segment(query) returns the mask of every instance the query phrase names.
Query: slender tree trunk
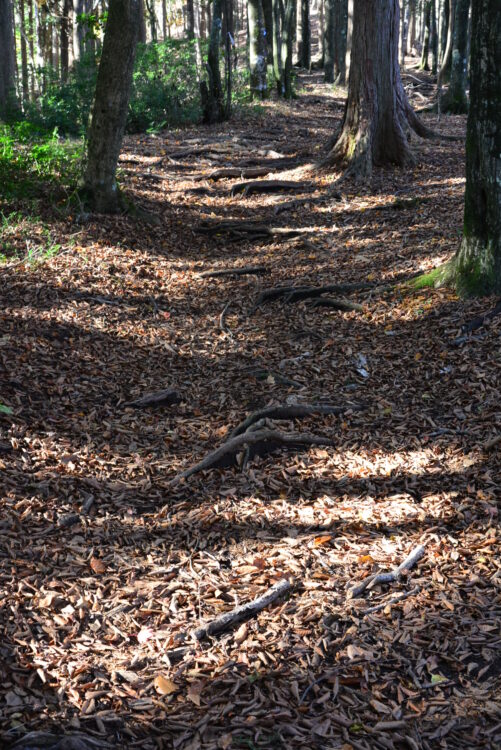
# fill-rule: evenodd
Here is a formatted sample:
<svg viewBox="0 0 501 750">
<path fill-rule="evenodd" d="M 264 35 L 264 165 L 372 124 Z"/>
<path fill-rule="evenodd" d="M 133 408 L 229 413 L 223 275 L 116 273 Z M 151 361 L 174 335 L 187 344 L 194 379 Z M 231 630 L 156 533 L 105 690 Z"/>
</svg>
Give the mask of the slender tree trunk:
<svg viewBox="0 0 501 750">
<path fill-rule="evenodd" d="M 0 0 L 0 118 L 5 117 L 11 109 L 17 109 L 17 101 L 15 87 L 15 69 L 16 65 L 15 56 L 15 45 L 13 19 L 11 0 Z"/>
<path fill-rule="evenodd" d="M 310 70 L 311 64 L 311 30 L 310 7 L 310 0 L 300 0 L 301 18 L 300 29 L 301 27 L 301 44 L 299 50 L 299 60 L 301 67 L 307 70 Z"/>
<path fill-rule="evenodd" d="M 82 24 L 77 20 L 77 16 L 84 12 L 84 0 L 73 0 L 73 9 L 74 13 L 73 18 L 73 57 L 75 62 L 81 60 L 84 54 L 84 30 Z"/>
<path fill-rule="evenodd" d="M 438 38 L 437 23 L 436 4 L 436 0 L 432 0 L 431 5 L 431 17 L 430 40 L 430 44 L 432 56 L 432 62 L 431 71 L 433 75 L 437 75 L 438 63 Z"/>
<path fill-rule="evenodd" d="M 452 55 L 453 34 L 455 10 L 455 0 L 448 0 L 447 5 L 448 9 L 447 18 L 447 35 L 445 48 L 438 77 L 437 84 L 439 88 L 444 82 L 449 80 L 450 74 Z"/>
<path fill-rule="evenodd" d="M 470 80 L 470 106 L 467 127 L 466 160 L 466 181 L 463 238 L 461 246 L 455 259 L 455 278 L 459 291 L 464 294 L 483 295 L 501 292 L 501 68 L 501 17 L 498 0 L 475 0 L 472 5 L 471 58 Z"/>
<path fill-rule="evenodd" d="M 273 67 L 273 7 L 272 0 L 262 0 L 262 4 L 263 10 L 266 35 L 267 61 L 268 66 Z"/>
<path fill-rule="evenodd" d="M 157 39 L 157 22 L 155 6 L 155 0 L 145 0 L 146 10 L 147 8 L 150 28 L 151 41 L 156 43 Z"/>
<path fill-rule="evenodd" d="M 141 16 L 141 0 L 110 0 L 108 17 L 96 85 L 96 89 L 88 135 L 87 158 L 82 195 L 86 203 L 93 209 L 99 212 L 112 213 L 123 209 L 123 203 L 116 182 L 116 168 L 126 122 L 138 32 Z"/>
<path fill-rule="evenodd" d="M 412 55 L 416 50 L 416 6 L 417 0 L 409 0 L 409 49 Z"/>
<path fill-rule="evenodd" d="M 296 4 L 295 0 L 285 0 L 285 5 L 283 19 L 281 45 L 281 85 L 280 89 L 283 97 L 287 99 L 291 99 L 293 94 L 292 87 L 292 70 L 293 54 L 294 34 L 296 15 Z"/>
<path fill-rule="evenodd" d="M 405 63 L 405 59 L 407 52 L 407 34 L 406 17 L 406 13 L 408 2 L 406 5 L 406 0 L 402 0 L 401 7 L 400 19 L 401 23 L 400 34 L 400 62 L 403 67 Z"/>
<path fill-rule="evenodd" d="M 62 13 L 60 23 L 60 51 L 61 73 L 61 79 L 66 82 L 69 70 L 69 29 L 71 6 L 71 0 L 64 0 L 63 2 Z"/>
<path fill-rule="evenodd" d="M 272 0 L 273 22 L 273 73 L 278 95 L 282 95 L 281 87 L 282 83 L 282 72 L 281 49 L 281 31 L 282 21 L 280 0 Z"/>
<path fill-rule="evenodd" d="M 348 0 L 348 11 L 347 27 L 346 46 L 345 69 L 345 74 L 346 80 L 348 80 L 350 71 L 351 63 L 351 54 L 353 43 L 353 27 L 354 5 L 354 0 Z"/>
<path fill-rule="evenodd" d="M 222 16 L 222 0 L 213 0 L 212 22 L 209 45 L 207 69 L 208 77 L 208 84 L 204 81 L 201 82 L 202 105 L 204 112 L 204 122 L 210 124 L 223 121 L 225 118 L 225 110 L 219 58 L 219 52 L 221 40 Z"/>
<path fill-rule="evenodd" d="M 370 176 L 373 165 L 395 164 L 401 167 L 413 163 L 414 159 L 409 147 L 407 132 L 411 127 L 421 135 L 426 135 L 426 129 L 410 107 L 402 84 L 398 59 L 399 19 L 399 0 L 380 0 L 376 3 L 371 0 L 354 0 L 353 40 L 347 102 L 341 133 L 325 161 L 329 164 L 341 164 L 347 167 L 348 173 L 362 179 Z"/>
<path fill-rule="evenodd" d="M 341 85 L 345 85 L 346 81 L 346 57 L 347 35 L 348 13 L 348 0 L 336 0 L 335 29 L 335 61 L 334 65 L 335 83 Z"/>
<path fill-rule="evenodd" d="M 28 102 L 30 97 L 29 84 L 28 57 L 27 39 L 25 17 L 26 19 L 25 8 L 25 0 L 19 0 L 19 19 L 20 33 L 21 55 L 21 69 L 22 89 L 23 101 Z"/>
<path fill-rule="evenodd" d="M 442 111 L 456 114 L 467 113 L 468 105 L 466 93 L 467 61 L 468 28 L 469 0 L 456 0 L 452 52 L 451 74 L 449 87 L 443 98 L 441 107 Z"/>
<path fill-rule="evenodd" d="M 324 40 L 324 81 L 327 83 L 333 83 L 335 79 L 335 38 L 336 16 L 336 0 L 326 0 L 325 5 L 325 12 L 326 18 Z"/>
<path fill-rule="evenodd" d="M 146 43 L 147 37 L 144 4 L 144 0 L 139 0 L 140 12 L 139 18 L 139 22 L 138 41 L 141 43 Z"/>
<path fill-rule="evenodd" d="M 264 22 L 264 14 L 261 0 L 248 0 L 249 55 L 250 75 L 250 88 L 252 96 L 263 99 L 266 95 L 267 91 L 267 56 L 266 33 Z"/>
<path fill-rule="evenodd" d="M 191 40 L 194 39 L 194 29 L 195 25 L 194 12 L 194 0 L 187 0 L 186 10 L 187 12 L 187 38 Z"/>
<path fill-rule="evenodd" d="M 423 9 L 423 41 L 421 63 L 421 69 L 426 71 L 430 70 L 429 61 L 430 36 L 431 32 L 431 8 L 432 4 L 431 0 L 424 0 Z"/>
</svg>

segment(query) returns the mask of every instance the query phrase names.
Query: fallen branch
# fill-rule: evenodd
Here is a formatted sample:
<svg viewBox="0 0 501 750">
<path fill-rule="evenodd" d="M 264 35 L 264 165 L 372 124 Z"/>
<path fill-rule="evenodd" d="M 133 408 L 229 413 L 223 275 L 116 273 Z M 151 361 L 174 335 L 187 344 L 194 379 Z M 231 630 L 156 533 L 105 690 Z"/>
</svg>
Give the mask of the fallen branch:
<svg viewBox="0 0 501 750">
<path fill-rule="evenodd" d="M 313 415 L 336 415 L 343 414 L 349 410 L 359 411 L 365 408 L 359 405 L 337 406 L 326 404 L 310 405 L 312 404 L 295 404 L 283 406 L 283 405 L 267 407 L 256 411 L 251 414 L 234 429 L 230 435 L 230 439 L 247 432 L 251 426 L 262 419 L 289 420 L 307 417 Z"/>
<path fill-rule="evenodd" d="M 295 302 L 310 298 L 315 298 L 327 293 L 348 293 L 353 291 L 370 290 L 375 288 L 374 283 L 362 283 L 340 284 L 332 284 L 318 287 L 308 286 L 288 286 L 272 288 L 265 290 L 258 296 L 253 309 L 254 310 L 266 303 L 281 299 L 289 303 Z"/>
<path fill-rule="evenodd" d="M 337 310 L 346 311 L 356 311 L 363 312 L 364 308 L 361 304 L 352 302 L 348 300 L 329 297 L 321 297 L 318 299 L 314 299 L 310 306 L 313 307 L 326 307 Z"/>
<path fill-rule="evenodd" d="M 226 313 L 229 308 L 231 304 L 231 301 L 228 301 L 224 307 L 219 317 L 219 327 L 221 331 L 222 332 L 229 336 L 232 336 L 231 331 L 225 327 L 225 319 Z"/>
<path fill-rule="evenodd" d="M 222 468 L 235 462 L 236 455 L 245 447 L 251 446 L 253 455 L 265 455 L 282 447 L 299 451 L 309 445 L 325 446 L 334 444 L 333 440 L 326 437 L 318 436 L 305 433 L 285 433 L 275 430 L 262 429 L 254 432 L 249 432 L 233 437 L 211 452 L 202 460 L 177 475 L 171 480 L 170 484 L 174 485 L 191 476 L 202 471 L 217 468 Z"/>
<path fill-rule="evenodd" d="M 267 181 L 262 180 L 258 181 L 254 181 L 238 183 L 233 186 L 230 191 L 230 195 L 234 196 L 241 193 L 245 196 L 256 194 L 274 192 L 280 192 L 292 190 L 299 192 L 303 192 L 311 188 L 310 183 L 302 182 L 271 180 Z"/>
<path fill-rule="evenodd" d="M 127 407 L 144 408 L 151 406 L 157 407 L 159 406 L 175 404 L 181 402 L 181 396 L 173 387 L 157 392 L 147 394 L 133 401 L 127 402 L 123 405 Z"/>
<path fill-rule="evenodd" d="M 238 606 L 229 612 L 223 614 L 205 625 L 198 628 L 191 633 L 192 637 L 198 641 L 202 640 L 225 631 L 230 628 L 253 617 L 278 599 L 282 597 L 292 589 L 292 583 L 286 579 L 282 579 L 271 587 L 266 593 L 250 602 L 246 604 Z"/>
<path fill-rule="evenodd" d="M 409 570 L 425 555 L 425 547 L 420 545 L 413 550 L 408 556 L 394 571 L 387 573 L 378 573 L 368 577 L 359 584 L 348 590 L 348 599 L 356 598 L 368 588 L 372 588 L 381 583 L 388 583 L 398 581 L 401 576 L 402 572 Z"/>
<path fill-rule="evenodd" d="M 225 269 L 209 271 L 204 272 L 200 274 L 200 278 L 212 278 L 224 276 L 243 275 L 259 275 L 269 273 L 269 269 L 265 266 L 246 266 L 244 267 L 237 267 L 229 269 Z"/>
</svg>

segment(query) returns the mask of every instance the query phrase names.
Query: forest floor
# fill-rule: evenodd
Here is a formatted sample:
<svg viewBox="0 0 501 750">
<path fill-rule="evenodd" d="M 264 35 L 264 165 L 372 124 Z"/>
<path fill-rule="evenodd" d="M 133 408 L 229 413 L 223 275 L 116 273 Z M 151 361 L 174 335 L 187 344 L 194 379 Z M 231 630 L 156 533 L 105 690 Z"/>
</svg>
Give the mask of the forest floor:
<svg viewBox="0 0 501 750">
<path fill-rule="evenodd" d="M 299 749 L 495 748 L 501 745 L 501 562 L 499 557 L 501 316 L 481 317 L 495 306 L 495 300 L 459 300 L 451 290 L 419 289 L 399 282 L 436 266 L 456 252 L 461 233 L 464 184 L 464 142 L 414 140 L 416 168 L 376 170 L 371 184 L 334 183 L 338 176 L 314 168 L 343 113 L 342 95 L 313 76 L 302 76 L 300 97 L 292 103 L 264 103 L 261 114 L 241 116 L 221 126 L 126 138 L 121 159 L 121 184 L 135 202 L 158 216 L 158 225 L 125 216 L 56 215 L 46 200 L 40 203 L 40 222 L 4 222 L 3 240 L 40 248 L 47 225 L 60 250 L 0 267 L 0 403 L 0 462 L 2 485 L 0 508 L 0 745 L 36 748 L 52 740 L 42 732 L 71 735 L 70 750 L 85 736 L 89 747 Z M 257 423 L 257 430 L 273 430 L 246 453 L 242 444 L 210 470 L 172 481 L 229 439 L 231 431 L 257 408 L 288 406 Z M 191 634 L 197 626 L 258 597 L 284 579 L 290 591 L 248 621 L 198 643 Z M 214 169 L 260 167 L 273 172 L 268 178 L 303 183 L 290 193 L 246 194 L 231 190 L 242 178 L 209 179 Z M 375 585 L 352 597 L 350 589 L 377 571 L 392 571 L 420 544 L 425 555 L 393 582 Z M 329 294 L 295 300 L 288 294 L 255 306 L 264 289 L 285 286 L 336 285 Z M 276 421 L 302 404 L 341 406 L 337 412 Z M 466 118 L 425 116 L 428 125 L 463 136 Z M 130 402 L 172 386 L 178 394 L 157 406 Z M 204 277 L 203 272 L 250 266 L 265 267 L 257 274 Z M 328 296 L 358 303 L 349 311 L 312 303 Z M 23 207 L 3 204 L 4 215 Z M 271 451 L 289 438 L 289 450 Z M 305 445 L 313 435 L 326 445 Z"/>
</svg>

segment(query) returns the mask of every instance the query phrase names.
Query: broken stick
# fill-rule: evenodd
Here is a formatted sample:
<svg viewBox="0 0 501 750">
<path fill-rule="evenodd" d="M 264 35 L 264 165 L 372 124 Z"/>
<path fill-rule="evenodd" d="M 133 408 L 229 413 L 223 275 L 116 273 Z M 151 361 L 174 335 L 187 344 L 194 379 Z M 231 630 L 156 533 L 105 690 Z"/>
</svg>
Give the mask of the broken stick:
<svg viewBox="0 0 501 750">
<path fill-rule="evenodd" d="M 253 617 L 292 589 L 292 583 L 286 579 L 282 579 L 271 587 L 266 593 L 250 602 L 246 604 L 238 606 L 229 612 L 225 613 L 208 623 L 198 628 L 191 633 L 192 637 L 199 641 L 203 640 L 210 636 L 216 635 L 232 627 Z"/>
<path fill-rule="evenodd" d="M 359 584 L 348 590 L 348 598 L 356 598 L 368 588 L 372 588 L 381 583 L 388 583 L 398 581 L 403 572 L 409 570 L 424 556 L 425 552 L 424 546 L 420 545 L 413 550 L 408 556 L 394 571 L 386 573 L 378 573 L 368 577 Z"/>
</svg>

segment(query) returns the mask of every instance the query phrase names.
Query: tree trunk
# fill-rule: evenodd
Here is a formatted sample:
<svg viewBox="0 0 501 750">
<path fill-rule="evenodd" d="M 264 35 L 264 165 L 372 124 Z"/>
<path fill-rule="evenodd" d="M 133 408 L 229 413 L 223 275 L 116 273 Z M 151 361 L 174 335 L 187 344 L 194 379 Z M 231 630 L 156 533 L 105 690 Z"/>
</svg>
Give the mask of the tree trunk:
<svg viewBox="0 0 501 750">
<path fill-rule="evenodd" d="M 411 54 L 415 53 L 416 49 L 416 4 L 417 0 L 409 0 L 409 49 Z"/>
<path fill-rule="evenodd" d="M 300 25 L 301 29 L 301 43 L 299 49 L 299 62 L 302 68 L 310 71 L 311 63 L 311 30 L 310 7 L 310 0 L 301 0 L 300 6 L 301 10 L 301 21 Z"/>
<path fill-rule="evenodd" d="M 438 38 L 437 23 L 436 4 L 436 0 L 432 0 L 431 5 L 430 43 L 432 55 L 432 62 L 431 71 L 433 75 L 437 75 L 438 63 Z"/>
<path fill-rule="evenodd" d="M 438 75 L 437 86 L 440 87 L 445 81 L 449 80 L 450 76 L 452 53 L 453 34 L 455 10 L 455 0 L 448 0 L 447 5 L 448 9 L 447 18 L 447 33 L 446 44 L 441 63 L 441 67 Z"/>
<path fill-rule="evenodd" d="M 15 86 L 15 44 L 13 18 L 11 0 L 0 0 L 0 118 L 7 116 L 12 109 L 17 110 L 17 104 Z"/>
<path fill-rule="evenodd" d="M 498 0 L 475 0 L 472 5 L 471 68 L 470 106 L 467 127 L 466 158 L 466 182 L 463 239 L 454 264 L 455 278 L 459 292 L 466 294 L 483 295 L 501 292 L 501 75 L 501 17 Z"/>
<path fill-rule="evenodd" d="M 205 123 L 210 124 L 221 122 L 225 119 L 225 110 L 219 58 L 219 52 L 221 39 L 222 17 L 222 0 L 213 0 L 212 22 L 210 35 L 207 67 L 208 79 L 208 84 L 204 81 L 200 83 L 202 99 L 202 104 L 204 113 L 203 118 Z"/>
<path fill-rule="evenodd" d="M 21 69 L 22 91 L 23 101 L 28 102 L 30 97 L 29 86 L 28 59 L 27 39 L 25 17 L 25 0 L 19 0 L 19 16 L 20 32 L 21 54 Z"/>
<path fill-rule="evenodd" d="M 146 43 L 147 37 L 146 25 L 144 7 L 144 0 L 139 0 L 139 4 L 140 8 L 139 13 L 139 20 L 138 41 L 143 44 Z"/>
<path fill-rule="evenodd" d="M 251 95 L 261 99 L 265 98 L 267 91 L 267 55 L 266 32 L 264 22 L 264 14 L 261 0 L 248 0 L 249 49 L 250 81 L 250 85 Z"/>
<path fill-rule="evenodd" d="M 194 4 L 194 0 L 187 0 L 187 38 L 193 41 L 195 33 Z"/>
<path fill-rule="evenodd" d="M 281 41 L 281 84 L 280 88 L 281 94 L 285 99 L 291 99 L 293 94 L 292 85 L 292 70 L 293 52 L 294 36 L 296 13 L 296 4 L 295 0 L 285 0 L 285 6 L 283 18 Z"/>
<path fill-rule="evenodd" d="M 74 14 L 73 19 L 73 58 L 75 62 L 81 60 L 84 54 L 84 30 L 82 24 L 78 22 L 77 17 L 84 12 L 84 0 L 73 0 L 73 10 Z"/>
<path fill-rule="evenodd" d="M 468 105 L 466 93 L 468 31 L 469 0 L 456 0 L 452 53 L 450 84 L 448 89 L 442 100 L 441 108 L 443 112 L 456 113 L 467 113 Z"/>
<path fill-rule="evenodd" d="M 336 0 L 326 0 L 325 5 L 325 14 L 326 18 L 324 40 L 324 81 L 327 83 L 333 83 L 335 79 L 335 73 L 334 69 L 335 61 L 335 37 L 336 15 Z"/>
<path fill-rule="evenodd" d="M 401 9 L 401 14 L 400 21 L 401 19 L 400 40 L 400 63 L 403 67 L 405 64 L 405 59 L 407 52 L 407 33 L 406 16 L 406 12 L 408 5 L 405 0 L 402 0 Z"/>
<path fill-rule="evenodd" d="M 272 0 L 273 22 L 273 73 L 278 95 L 282 95 L 281 87 L 282 79 L 281 43 L 282 34 L 281 33 L 282 20 L 281 13 L 281 0 Z"/>
<path fill-rule="evenodd" d="M 273 65 L 273 7 L 272 0 L 262 0 L 262 4 L 263 10 L 266 35 L 267 57 L 267 63 L 272 69 Z"/>
<path fill-rule="evenodd" d="M 353 27 L 354 5 L 354 0 L 348 0 L 348 9 L 346 44 L 345 69 L 345 75 L 346 79 L 349 79 L 349 76 L 351 64 L 351 56 L 353 37 Z"/>
<path fill-rule="evenodd" d="M 346 58 L 347 36 L 348 14 L 348 0 L 336 0 L 335 29 L 335 61 L 334 66 L 335 82 L 340 85 L 345 85 L 346 81 Z"/>
<path fill-rule="evenodd" d="M 398 62 L 399 10 L 398 0 L 380 0 L 377 4 L 371 0 L 354 0 L 353 40 L 347 102 L 341 134 L 326 159 L 326 164 L 341 164 L 347 167 L 347 172 L 362 179 L 370 176 L 373 165 L 395 164 L 401 167 L 413 163 L 414 159 L 408 144 L 407 131 L 411 128 L 424 137 L 428 132 L 410 106 L 402 84 Z"/>
<path fill-rule="evenodd" d="M 68 76 L 69 68 L 69 29 L 71 5 L 71 0 L 64 0 L 60 22 L 60 51 L 61 77 L 62 81 L 66 81 Z"/>
<path fill-rule="evenodd" d="M 138 31 L 141 17 L 142 0 L 110 0 L 108 16 L 97 79 L 91 119 L 88 134 L 87 159 L 82 194 L 85 201 L 94 211 L 109 213 L 117 212 L 124 207 L 116 182 L 116 168 L 126 122 Z"/>
<path fill-rule="evenodd" d="M 430 33 L 431 35 L 431 0 L 424 0 L 423 9 L 423 42 L 421 62 L 420 68 L 427 71 L 430 70 L 429 63 Z"/>
</svg>

